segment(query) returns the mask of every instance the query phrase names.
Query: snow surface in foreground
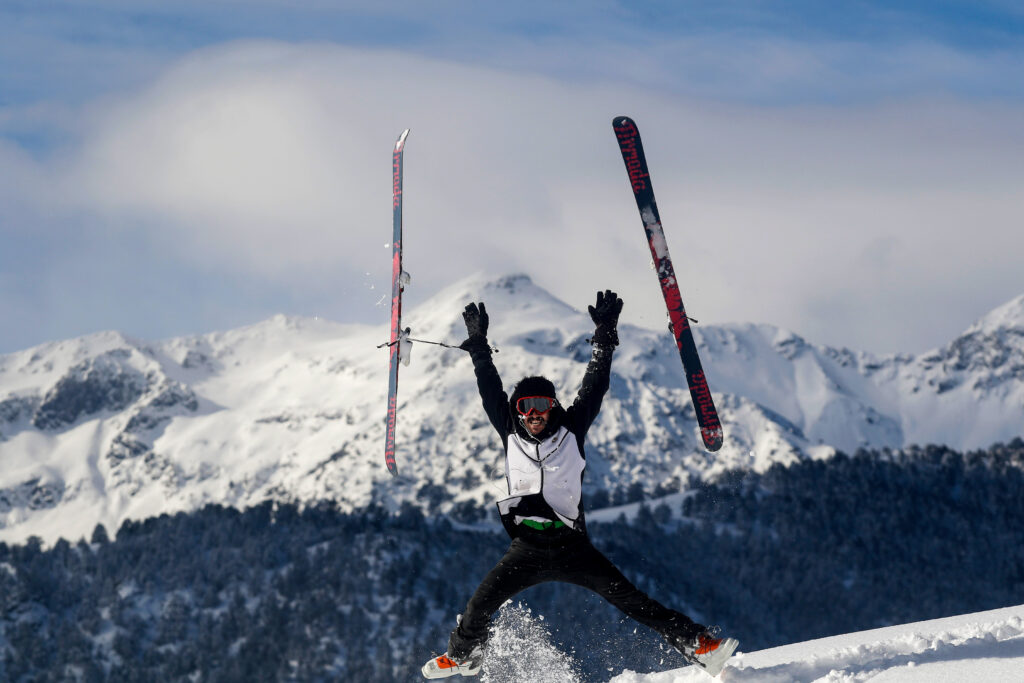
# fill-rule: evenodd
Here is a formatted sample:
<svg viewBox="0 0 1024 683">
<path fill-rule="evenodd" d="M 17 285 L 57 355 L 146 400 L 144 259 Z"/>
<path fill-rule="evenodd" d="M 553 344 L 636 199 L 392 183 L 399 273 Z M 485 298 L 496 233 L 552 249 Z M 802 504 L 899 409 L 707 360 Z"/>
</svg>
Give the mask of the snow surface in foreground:
<svg viewBox="0 0 1024 683">
<path fill-rule="evenodd" d="M 872 681 L 905 683 L 1024 682 L 1024 605 L 1014 607 L 835 636 L 735 656 L 717 680 L 731 682 L 806 683 L 817 681 L 830 683 Z M 672 671 L 644 674 L 627 671 L 613 678 L 609 683 L 688 683 L 714 680 L 693 666 Z"/>
</svg>

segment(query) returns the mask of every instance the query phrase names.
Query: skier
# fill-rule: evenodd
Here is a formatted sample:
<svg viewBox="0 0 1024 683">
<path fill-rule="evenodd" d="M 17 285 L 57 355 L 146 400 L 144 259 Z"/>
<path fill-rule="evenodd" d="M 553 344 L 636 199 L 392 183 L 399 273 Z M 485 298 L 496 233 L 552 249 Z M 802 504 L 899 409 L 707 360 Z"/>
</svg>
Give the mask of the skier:
<svg viewBox="0 0 1024 683">
<path fill-rule="evenodd" d="M 463 314 L 469 337 L 460 346 L 471 355 L 484 410 L 503 441 L 509 496 L 497 502 L 502 522 L 512 541 L 508 551 L 484 579 L 468 603 L 449 639 L 447 652 L 428 661 L 421 670 L 426 679 L 476 675 L 481 668 L 490 618 L 507 599 L 524 589 L 546 581 L 565 581 L 593 590 L 630 617 L 656 630 L 688 660 L 701 666 L 713 676 L 718 674 L 739 643 L 735 639 L 718 637 L 718 628 L 699 625 L 683 614 L 663 606 L 633 586 L 617 568 L 591 544 L 586 532 L 581 492 L 585 464 L 584 436 L 597 416 L 609 385 L 612 354 L 618 343 L 617 322 L 623 303 L 613 291 L 598 292 L 596 305 L 588 307 L 595 325 L 593 354 L 574 402 L 565 409 L 558 401 L 553 383 L 542 376 L 525 377 L 517 384 L 510 399 L 504 391 L 487 342 L 488 316 L 483 303 L 467 305 Z"/>
</svg>

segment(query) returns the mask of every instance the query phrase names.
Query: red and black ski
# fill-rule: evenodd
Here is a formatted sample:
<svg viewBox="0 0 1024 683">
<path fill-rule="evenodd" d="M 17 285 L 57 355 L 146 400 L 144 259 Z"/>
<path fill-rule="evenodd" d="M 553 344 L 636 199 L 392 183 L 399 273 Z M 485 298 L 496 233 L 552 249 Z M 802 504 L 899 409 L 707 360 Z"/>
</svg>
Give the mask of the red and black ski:
<svg viewBox="0 0 1024 683">
<path fill-rule="evenodd" d="M 633 120 L 621 115 L 613 120 L 613 127 L 644 227 L 670 318 L 670 326 L 679 351 L 704 444 L 709 451 L 717 451 L 723 444 L 723 430 L 702 367 L 686 314 L 661 223 L 639 132 Z"/>
<path fill-rule="evenodd" d="M 393 268 L 390 337 L 388 345 L 390 350 L 390 363 L 385 448 L 385 461 L 389 471 L 393 476 L 398 474 L 395 456 L 395 442 L 398 380 L 402 334 L 401 319 L 401 299 L 407 277 L 402 268 L 402 200 L 403 154 L 404 146 L 409 130 L 407 129 L 398 137 L 393 154 Z"/>
</svg>

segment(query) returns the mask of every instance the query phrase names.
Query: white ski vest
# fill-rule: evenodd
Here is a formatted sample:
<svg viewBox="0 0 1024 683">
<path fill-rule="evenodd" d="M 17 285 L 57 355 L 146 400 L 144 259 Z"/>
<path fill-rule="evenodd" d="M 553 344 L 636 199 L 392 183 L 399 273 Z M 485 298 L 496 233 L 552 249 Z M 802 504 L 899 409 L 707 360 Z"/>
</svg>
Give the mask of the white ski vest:
<svg viewBox="0 0 1024 683">
<path fill-rule="evenodd" d="M 509 434 L 506 455 L 506 473 L 510 496 L 498 502 L 499 512 L 504 516 L 526 496 L 540 494 L 544 500 L 567 526 L 576 528 L 580 514 L 580 505 L 582 490 L 582 474 L 586 465 L 575 435 L 563 426 L 552 435 L 539 443 L 528 440 L 515 433 Z M 518 524 L 523 519 L 517 516 L 514 522 Z"/>
</svg>

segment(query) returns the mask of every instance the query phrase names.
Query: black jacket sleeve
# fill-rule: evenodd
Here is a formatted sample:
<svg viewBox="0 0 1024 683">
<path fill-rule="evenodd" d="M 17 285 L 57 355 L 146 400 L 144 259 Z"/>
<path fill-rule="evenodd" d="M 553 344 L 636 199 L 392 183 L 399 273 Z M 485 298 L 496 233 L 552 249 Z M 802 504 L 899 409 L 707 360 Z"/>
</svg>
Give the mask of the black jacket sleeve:
<svg viewBox="0 0 1024 683">
<path fill-rule="evenodd" d="M 508 397 L 503 388 L 500 377 L 492 360 L 492 352 L 489 346 L 484 342 L 467 344 L 466 349 L 470 354 L 474 367 L 478 388 L 482 401 L 483 407 L 491 423 L 500 434 L 504 445 L 511 430 L 508 408 Z"/>
<path fill-rule="evenodd" d="M 599 344 L 594 347 L 591 359 L 586 370 L 578 395 L 567 411 L 567 420 L 569 428 L 580 438 L 584 436 L 599 413 L 604 396 L 610 385 L 610 374 L 614 345 L 607 345 Z"/>
</svg>

